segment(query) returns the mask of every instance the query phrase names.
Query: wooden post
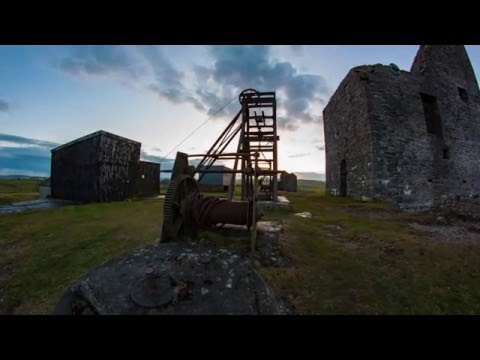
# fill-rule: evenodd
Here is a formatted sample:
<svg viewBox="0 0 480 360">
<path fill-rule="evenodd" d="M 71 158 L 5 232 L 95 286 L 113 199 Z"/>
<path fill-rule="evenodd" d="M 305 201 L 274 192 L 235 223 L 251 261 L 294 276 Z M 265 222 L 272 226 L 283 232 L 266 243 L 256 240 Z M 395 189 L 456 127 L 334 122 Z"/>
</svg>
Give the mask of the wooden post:
<svg viewBox="0 0 480 360">
<path fill-rule="evenodd" d="M 257 151 L 254 156 L 255 156 L 254 173 L 254 184 L 253 188 L 252 209 L 252 221 L 251 248 L 252 257 L 255 251 L 256 245 L 257 232 L 256 209 L 258 181 L 258 176 L 257 172 L 258 166 L 258 158 L 259 154 Z"/>
<path fill-rule="evenodd" d="M 232 177 L 230 183 L 227 199 L 231 201 L 233 198 L 234 191 L 236 178 L 236 173 L 240 156 L 238 154 L 235 158 L 234 167 L 234 174 L 232 174 Z M 239 140 L 237 148 L 237 153 L 240 153 L 242 150 L 242 146 L 244 135 L 244 127 L 242 123 L 242 128 L 240 134 Z M 243 178 L 243 173 L 242 176 Z"/>
<path fill-rule="evenodd" d="M 276 98 L 273 102 L 273 129 L 274 133 L 273 138 L 274 139 L 273 146 L 273 171 L 278 171 L 277 148 L 277 128 L 276 107 Z M 275 174 L 273 177 L 273 201 L 276 202 L 278 201 L 278 176 L 275 172 Z"/>
<path fill-rule="evenodd" d="M 246 102 L 242 102 L 242 127 L 243 129 L 241 135 L 244 135 L 244 137 L 240 136 L 240 140 L 239 140 L 242 144 L 241 146 L 242 152 L 248 152 L 249 150 L 245 141 L 245 134 L 246 123 L 248 120 L 248 114 L 247 116 L 248 108 Z M 242 172 L 241 183 L 241 200 L 246 200 L 246 191 L 247 187 L 246 185 L 247 179 L 247 175 L 243 172 L 247 169 L 246 162 L 246 157 L 242 155 L 241 160 L 241 168 Z"/>
</svg>

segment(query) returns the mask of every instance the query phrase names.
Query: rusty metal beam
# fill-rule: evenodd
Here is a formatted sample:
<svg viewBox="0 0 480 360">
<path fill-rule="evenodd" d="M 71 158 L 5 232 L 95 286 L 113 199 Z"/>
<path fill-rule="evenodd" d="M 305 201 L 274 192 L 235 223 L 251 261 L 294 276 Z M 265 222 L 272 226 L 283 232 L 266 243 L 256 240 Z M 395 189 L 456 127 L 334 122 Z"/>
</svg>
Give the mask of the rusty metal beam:
<svg viewBox="0 0 480 360">
<path fill-rule="evenodd" d="M 229 174 L 238 173 L 251 174 L 253 173 L 253 169 L 248 169 L 244 170 L 235 170 L 237 171 L 231 170 L 199 170 L 198 173 L 224 173 Z M 274 172 L 270 170 L 266 170 L 264 171 L 260 170 L 257 172 L 264 175 L 268 175 L 273 173 Z M 162 170 L 161 173 L 171 173 L 174 171 L 170 170 Z M 275 173 L 281 173 L 284 171 L 278 171 Z"/>
<path fill-rule="evenodd" d="M 210 149 L 208 150 L 206 155 L 203 155 L 204 157 L 197 166 L 196 169 L 197 170 L 204 166 L 205 163 L 210 155 L 211 154 L 216 152 L 215 148 L 217 144 L 221 142 L 225 135 L 232 129 L 234 125 L 237 121 L 241 114 L 241 111 L 239 111 L 219 137 L 214 143 Z"/>
<path fill-rule="evenodd" d="M 235 173 L 235 175 L 231 177 L 229 187 L 227 199 L 232 200 L 235 186 L 236 176 L 235 177 L 238 166 L 239 158 L 239 156 L 236 156 L 235 158 L 233 171 L 234 169 Z M 242 140 L 244 136 L 244 130 L 245 130 L 243 125 L 242 123 L 240 135 L 237 147 L 237 154 L 241 152 L 242 142 Z"/>
<path fill-rule="evenodd" d="M 245 153 L 242 152 L 238 153 L 230 153 L 216 154 L 212 154 L 208 156 L 214 157 L 231 156 L 249 156 L 253 154 L 249 153 Z M 202 157 L 206 155 L 204 154 L 191 154 L 193 155 L 188 155 L 188 157 Z"/>
</svg>

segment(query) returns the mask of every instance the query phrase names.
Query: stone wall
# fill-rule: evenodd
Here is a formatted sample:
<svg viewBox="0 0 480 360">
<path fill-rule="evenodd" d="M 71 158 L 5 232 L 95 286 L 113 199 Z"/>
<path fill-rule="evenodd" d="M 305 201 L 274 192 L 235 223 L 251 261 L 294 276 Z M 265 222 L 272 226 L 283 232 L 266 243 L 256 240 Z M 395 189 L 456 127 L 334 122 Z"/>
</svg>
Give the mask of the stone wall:
<svg viewBox="0 0 480 360">
<path fill-rule="evenodd" d="M 370 198 L 372 195 L 372 147 L 370 122 L 368 112 L 366 92 L 360 78 L 362 74 L 356 69 L 352 69 L 341 83 L 323 112 L 325 138 L 326 166 L 326 181 L 327 191 L 334 195 L 340 195 L 340 168 L 342 160 L 346 161 L 347 181 L 347 195 L 357 198 Z"/>
<path fill-rule="evenodd" d="M 442 152 L 436 136 L 427 132 L 425 118 L 420 93 L 420 85 L 418 77 L 404 71 L 397 73 L 391 70 L 388 66 L 377 65 L 362 67 L 362 72 L 368 76 L 368 80 L 364 82 L 367 94 L 370 120 L 372 129 L 373 165 L 373 197 L 393 202 L 401 208 L 407 210 L 419 210 L 431 207 L 434 200 L 433 196 L 434 184 L 440 176 L 436 171 L 441 165 Z"/>
<path fill-rule="evenodd" d="M 480 192 L 480 182 L 475 181 L 480 177 L 480 93 L 474 73 L 464 47 L 456 45 L 446 46 L 427 45 L 421 47 L 412 66 L 411 72 L 401 71 L 388 66 L 378 65 L 363 66 L 352 69 L 332 97 L 324 112 L 327 171 L 327 189 L 338 194 L 339 180 L 339 164 L 345 158 L 347 166 L 347 195 L 356 198 L 380 198 L 391 202 L 405 210 L 420 210 L 438 206 L 447 206 L 472 210 Z M 365 185 L 357 178 L 365 176 Z"/>
<path fill-rule="evenodd" d="M 464 46 L 456 45 L 422 45 L 411 69 L 412 73 L 420 74 L 422 91 L 430 91 L 438 100 L 438 104 L 443 124 L 443 138 L 444 144 L 448 149 L 448 160 L 441 161 L 437 170 L 439 180 L 437 181 L 434 192 L 435 204 L 447 204 L 460 210 L 474 211 L 480 191 L 480 129 L 480 92 L 475 74 Z"/>
</svg>

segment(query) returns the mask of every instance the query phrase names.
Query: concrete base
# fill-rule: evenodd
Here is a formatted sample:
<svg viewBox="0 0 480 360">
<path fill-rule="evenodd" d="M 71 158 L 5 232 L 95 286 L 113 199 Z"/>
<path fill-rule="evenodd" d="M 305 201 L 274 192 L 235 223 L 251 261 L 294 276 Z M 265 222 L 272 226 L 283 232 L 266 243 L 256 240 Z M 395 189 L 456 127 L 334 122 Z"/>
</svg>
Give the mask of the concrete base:
<svg viewBox="0 0 480 360">
<path fill-rule="evenodd" d="M 250 238 L 251 234 L 246 225 L 225 224 L 224 226 L 214 231 L 225 236 L 244 236 Z M 281 221 L 275 220 L 264 220 L 266 221 L 259 220 L 257 223 L 257 230 L 259 235 L 262 235 L 266 233 L 276 233 L 283 232 L 283 225 Z"/>
<path fill-rule="evenodd" d="M 92 269 L 76 281 L 60 298 L 54 310 L 54 315 L 85 315 L 89 314 L 110 315 L 285 315 L 292 313 L 293 308 L 288 298 L 268 285 L 252 264 L 250 252 L 246 249 L 219 247 L 186 242 L 176 243 L 172 242 L 148 245 L 130 252 Z"/>
<path fill-rule="evenodd" d="M 292 211 L 292 207 L 288 199 L 284 196 L 277 196 L 278 200 L 277 202 L 269 201 L 259 201 L 257 202 L 259 210 L 275 210 L 288 211 Z"/>
<path fill-rule="evenodd" d="M 271 220 L 267 221 L 257 221 L 257 248 L 254 254 L 255 262 L 258 262 L 261 266 L 268 267 L 289 267 L 290 265 L 287 259 L 284 258 L 280 249 L 280 234 L 283 233 L 283 223 L 279 220 Z M 226 238 L 244 238 L 243 244 L 246 246 L 251 242 L 251 231 L 247 230 L 247 226 L 229 224 L 225 224 L 223 227 L 214 231 Z"/>
</svg>

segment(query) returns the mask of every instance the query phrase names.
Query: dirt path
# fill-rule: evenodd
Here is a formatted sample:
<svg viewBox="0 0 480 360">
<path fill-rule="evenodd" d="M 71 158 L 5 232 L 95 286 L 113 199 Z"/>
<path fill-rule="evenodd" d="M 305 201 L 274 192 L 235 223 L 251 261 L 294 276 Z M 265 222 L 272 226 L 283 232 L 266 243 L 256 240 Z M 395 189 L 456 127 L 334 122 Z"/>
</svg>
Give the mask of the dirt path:
<svg viewBox="0 0 480 360">
<path fill-rule="evenodd" d="M 0 205 L 0 214 L 7 214 L 23 212 L 27 211 L 40 210 L 44 210 L 56 208 L 75 204 L 74 202 L 56 199 L 39 199 L 35 200 L 17 202 L 6 205 Z"/>
</svg>

